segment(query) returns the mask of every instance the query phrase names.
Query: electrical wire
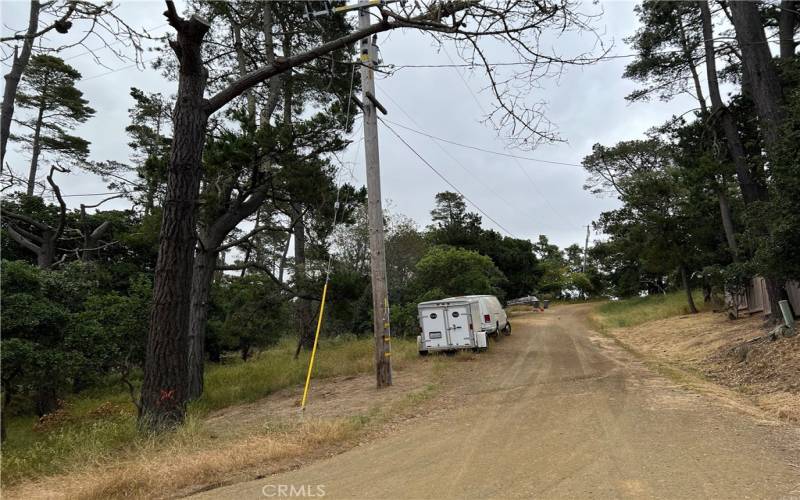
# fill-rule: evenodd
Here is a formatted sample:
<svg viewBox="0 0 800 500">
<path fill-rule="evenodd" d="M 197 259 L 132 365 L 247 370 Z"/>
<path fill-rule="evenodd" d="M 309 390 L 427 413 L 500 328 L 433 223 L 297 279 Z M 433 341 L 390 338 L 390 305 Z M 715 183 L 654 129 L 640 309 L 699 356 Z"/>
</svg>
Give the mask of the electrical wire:
<svg viewBox="0 0 800 500">
<path fill-rule="evenodd" d="M 313 367 L 318 345 L 319 337 L 323 321 L 325 307 L 330 279 L 331 269 L 334 255 L 330 253 L 325 274 L 325 282 L 324 282 L 313 345 L 307 372 L 301 404 L 302 411 L 305 411 Z M 354 81 L 355 66 L 353 66 L 351 73 L 350 86 L 348 94 L 348 102 L 346 108 L 346 112 L 344 130 L 346 134 L 350 124 L 351 97 Z M 332 224 L 332 233 L 335 228 L 340 207 L 340 194 L 343 183 L 338 185 L 336 193 L 336 199 L 334 205 L 334 212 Z M 338 178 L 338 168 L 336 175 Z"/>
<path fill-rule="evenodd" d="M 389 64 L 384 66 L 387 70 L 394 71 L 410 68 L 475 68 L 496 67 L 531 66 L 535 64 L 528 61 L 515 61 L 499 62 L 483 64 L 469 63 L 456 63 L 451 59 L 450 64 Z M 567 64 L 573 63 L 582 64 L 601 62 L 608 60 L 627 59 L 641 57 L 640 53 L 606 55 L 595 57 L 579 57 L 572 59 L 564 59 L 562 63 Z M 674 54 L 684 54 L 684 49 L 674 49 L 661 51 L 651 55 L 656 56 Z M 777 34 L 769 35 L 767 42 L 749 42 L 745 44 L 737 43 L 737 46 L 750 45 L 772 44 Z M 735 40 L 735 37 L 717 37 L 712 41 Z M 447 54 L 446 50 L 443 46 L 444 53 Z"/>
<path fill-rule="evenodd" d="M 87 81 L 107 76 L 118 72 L 127 70 L 148 63 L 158 58 L 153 56 L 152 58 L 144 59 L 139 62 L 135 63 L 125 66 L 87 77 L 80 80 L 81 83 Z"/>
<path fill-rule="evenodd" d="M 433 143 L 458 166 L 473 178 L 477 179 L 478 175 L 469 169 L 439 143 L 435 139 L 431 138 Z M 505 197 L 496 192 L 492 187 L 485 183 L 482 187 L 487 189 L 515 213 L 519 211 L 516 207 L 512 206 Z M 418 126 L 419 125 L 410 114 L 405 111 L 400 104 L 396 101 L 387 92 L 386 97 L 413 123 Z"/>
<path fill-rule="evenodd" d="M 78 194 L 74 194 L 62 195 L 62 198 L 75 197 L 81 197 L 102 196 L 111 195 L 130 194 L 125 191 L 118 191 L 116 192 L 91 193 Z"/>
<path fill-rule="evenodd" d="M 508 234 L 517 239 L 518 237 L 492 217 L 477 204 L 468 197 L 430 163 L 396 131 L 384 120 L 380 117 L 377 118 L 386 126 L 386 128 L 390 131 L 429 168 L 447 184 L 478 210 L 483 215 Z"/>
<path fill-rule="evenodd" d="M 530 182 L 533 189 L 545 203 L 552 212 L 557 217 L 568 222 L 572 227 L 578 227 L 570 218 L 565 216 L 558 211 L 544 194 L 542 193 L 537 184 L 524 168 L 522 166 L 517 159 L 512 157 L 516 165 Z M 462 82 L 472 96 L 482 113 L 487 116 L 491 116 L 486 111 L 474 92 L 459 70 L 456 70 Z M 449 61 L 454 62 L 446 48 L 442 48 Z"/>
<path fill-rule="evenodd" d="M 352 94 L 354 84 L 355 66 L 354 64 L 351 70 L 351 75 L 346 108 L 344 131 L 346 133 L 350 125 L 350 114 L 352 102 L 351 94 Z M 334 205 L 334 213 L 332 225 L 332 230 L 334 230 L 336 225 L 340 204 L 339 200 L 341 189 L 344 183 L 340 183 L 337 188 L 336 199 Z M 329 279 L 333 258 L 332 252 L 329 256 L 326 272 L 326 283 Z M 337 167 L 336 177 L 338 177 L 338 169 Z M 340 163 L 340 168 L 344 166 Z"/>
<path fill-rule="evenodd" d="M 556 161 L 519 155 L 512 154 L 498 151 L 490 150 L 462 143 L 437 136 L 421 130 L 415 129 L 393 121 L 385 119 L 389 123 L 419 135 L 456 146 L 486 153 L 498 156 L 513 158 L 520 160 L 549 164 L 584 168 L 580 164 Z"/>
</svg>

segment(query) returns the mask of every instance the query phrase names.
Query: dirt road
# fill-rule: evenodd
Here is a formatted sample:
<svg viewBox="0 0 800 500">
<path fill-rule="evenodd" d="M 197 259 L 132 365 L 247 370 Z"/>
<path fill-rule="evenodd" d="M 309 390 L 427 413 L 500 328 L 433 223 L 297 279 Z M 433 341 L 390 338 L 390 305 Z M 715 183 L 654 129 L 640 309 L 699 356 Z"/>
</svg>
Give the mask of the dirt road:
<svg viewBox="0 0 800 500">
<path fill-rule="evenodd" d="M 800 429 L 758 418 L 736 409 L 722 400 L 690 392 L 649 370 L 610 341 L 590 331 L 585 321 L 586 306 L 574 306 L 513 318 L 514 335 L 490 346 L 490 352 L 470 365 L 445 397 L 456 403 L 452 408 L 415 419 L 388 436 L 294 471 L 206 492 L 200 496 L 211 498 L 261 498 L 302 493 L 333 498 L 551 498 L 555 497 L 762 498 L 800 498 Z"/>
</svg>

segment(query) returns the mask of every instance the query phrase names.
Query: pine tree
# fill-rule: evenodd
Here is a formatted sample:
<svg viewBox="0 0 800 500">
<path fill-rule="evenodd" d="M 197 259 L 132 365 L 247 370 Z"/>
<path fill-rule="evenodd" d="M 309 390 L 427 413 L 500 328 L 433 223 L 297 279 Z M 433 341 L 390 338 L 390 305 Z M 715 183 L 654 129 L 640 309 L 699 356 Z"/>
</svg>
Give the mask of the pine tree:
<svg viewBox="0 0 800 500">
<path fill-rule="evenodd" d="M 17 95 L 16 102 L 20 108 L 34 110 L 34 116 L 28 119 L 15 121 L 22 127 L 29 129 L 30 133 L 22 135 L 12 135 L 13 139 L 23 144 L 25 149 L 31 152 L 30 168 L 27 184 L 27 195 L 33 195 L 40 160 L 43 154 L 55 161 L 65 159 L 83 161 L 89 153 L 89 141 L 67 133 L 93 115 L 94 111 L 83 97 L 83 93 L 74 84 L 81 78 L 81 74 L 58 57 L 47 55 L 37 55 L 32 58 Z"/>
</svg>

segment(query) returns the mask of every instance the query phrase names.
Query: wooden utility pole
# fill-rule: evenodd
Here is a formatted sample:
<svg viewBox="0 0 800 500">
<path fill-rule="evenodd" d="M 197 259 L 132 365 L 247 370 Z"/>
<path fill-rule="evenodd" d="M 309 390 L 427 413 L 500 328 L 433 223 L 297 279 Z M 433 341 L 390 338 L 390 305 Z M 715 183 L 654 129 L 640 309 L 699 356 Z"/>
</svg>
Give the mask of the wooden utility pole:
<svg viewBox="0 0 800 500">
<path fill-rule="evenodd" d="M 588 249 L 588 245 L 590 234 L 590 225 L 586 225 L 586 235 L 584 251 L 583 257 L 582 268 L 582 272 L 585 273 L 586 269 L 587 257 Z"/>
<path fill-rule="evenodd" d="M 368 201 L 368 221 L 374 322 L 376 374 L 377 387 L 392 386 L 391 355 L 389 309 L 385 255 L 384 229 L 380 182 L 380 167 L 378 143 L 378 132 L 375 95 L 374 67 L 377 63 L 376 50 L 372 36 L 360 41 L 360 60 L 362 65 L 360 70 L 362 94 Z M 368 8 L 364 7 L 359 10 L 359 28 L 363 30 L 371 25 Z"/>
</svg>

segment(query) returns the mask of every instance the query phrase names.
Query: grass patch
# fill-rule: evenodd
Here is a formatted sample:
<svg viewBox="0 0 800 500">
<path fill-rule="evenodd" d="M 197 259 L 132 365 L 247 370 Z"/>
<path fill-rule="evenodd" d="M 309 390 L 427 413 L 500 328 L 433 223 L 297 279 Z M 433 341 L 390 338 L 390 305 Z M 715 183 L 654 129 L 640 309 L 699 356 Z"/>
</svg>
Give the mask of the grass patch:
<svg viewBox="0 0 800 500">
<path fill-rule="evenodd" d="M 39 425 L 36 418 L 28 416 L 7 417 L 8 438 L 2 448 L 2 485 L 6 487 L 26 480 L 81 469 L 89 465 L 112 461 L 124 461 L 148 452 L 176 447 L 183 449 L 187 443 L 207 443 L 211 437 L 204 435 L 199 423 L 209 411 L 233 405 L 255 401 L 283 388 L 302 384 L 305 380 L 309 354 L 304 352 L 297 360 L 293 359 L 295 340 L 285 339 L 275 347 L 262 351 L 246 362 L 238 360 L 219 365 L 207 365 L 204 396 L 190 406 L 187 424 L 179 432 L 154 438 L 139 435 L 136 431 L 135 410 L 126 391 L 119 386 L 101 387 L 67 398 L 66 406 L 59 416 L 45 426 Z M 323 378 L 364 373 L 373 370 L 374 340 L 345 337 L 323 340 L 318 350 L 313 377 Z M 400 370 L 417 355 L 415 341 L 393 339 L 393 366 Z"/>
<path fill-rule="evenodd" d="M 238 437 L 225 440 L 213 440 L 196 419 L 191 419 L 178 431 L 155 440 L 140 441 L 127 455 L 112 462 L 87 464 L 82 468 L 66 475 L 26 482 L 11 490 L 4 490 L 5 495 L 15 498 L 76 498 L 95 499 L 139 497 L 143 498 L 166 497 L 190 492 L 199 485 L 216 484 L 228 477 L 302 455 L 310 450 L 324 448 L 344 442 L 356 436 L 365 425 L 356 419 L 342 418 L 326 420 L 311 419 L 284 426 L 268 427 L 244 437 Z"/>
<path fill-rule="evenodd" d="M 216 436 L 205 427 L 201 419 L 193 417 L 177 432 L 154 439 L 136 441 L 127 454 L 106 463 L 97 462 L 59 476 L 25 481 L 4 492 L 10 498 L 54 497 L 100 499 L 112 498 L 184 496 L 208 487 L 219 486 L 235 480 L 246 480 L 283 470 L 296 464 L 297 459 L 322 456 L 349 448 L 365 436 L 380 429 L 383 424 L 407 414 L 436 394 L 438 384 L 427 384 L 385 407 L 375 406 L 364 413 L 334 418 L 313 418 L 288 421 L 270 421 L 246 435 Z"/>
<path fill-rule="evenodd" d="M 658 320 L 690 313 L 685 293 L 681 291 L 660 295 L 656 295 L 606 302 L 596 307 L 592 318 L 598 327 L 602 330 L 635 326 L 651 321 Z M 702 311 L 706 308 L 700 292 L 696 292 L 693 297 L 698 310 Z"/>
<path fill-rule="evenodd" d="M 648 368 L 678 384 L 691 387 L 695 386 L 697 381 L 707 379 L 704 375 L 697 370 L 677 366 L 645 355 L 634 347 L 623 341 L 611 333 L 612 329 L 634 327 L 652 321 L 690 314 L 685 292 L 681 291 L 666 294 L 633 298 L 616 301 L 608 301 L 596 307 L 590 317 L 599 332 L 644 363 Z M 692 297 L 699 312 L 705 311 L 708 307 L 704 304 L 701 292 L 695 292 Z"/>
<path fill-rule="evenodd" d="M 280 389 L 304 383 L 310 354 L 305 352 L 296 361 L 293 357 L 297 341 L 293 339 L 286 339 L 274 347 L 260 353 L 253 359 L 247 362 L 238 361 L 230 364 L 208 366 L 205 378 L 205 389 L 203 397 L 193 405 L 192 411 L 203 413 L 235 404 L 255 401 Z M 374 340 L 370 338 L 341 337 L 324 341 L 320 344 L 315 362 L 313 378 L 325 378 L 370 372 L 374 365 Z M 416 341 L 393 339 L 393 367 L 400 369 L 411 359 L 417 356 Z"/>
</svg>

